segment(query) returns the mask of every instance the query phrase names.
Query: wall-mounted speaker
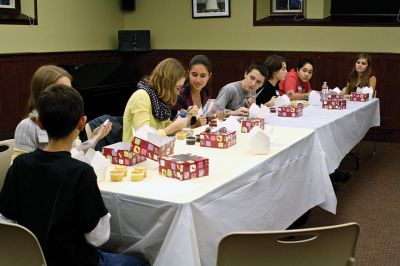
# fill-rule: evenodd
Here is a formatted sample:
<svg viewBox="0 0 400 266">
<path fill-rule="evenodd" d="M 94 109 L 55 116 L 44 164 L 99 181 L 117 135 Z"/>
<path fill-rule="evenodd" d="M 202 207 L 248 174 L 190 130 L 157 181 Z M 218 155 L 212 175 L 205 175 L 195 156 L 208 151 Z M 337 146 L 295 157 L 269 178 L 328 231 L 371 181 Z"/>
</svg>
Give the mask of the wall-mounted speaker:
<svg viewBox="0 0 400 266">
<path fill-rule="evenodd" d="M 150 49 L 150 30 L 119 30 L 118 33 L 119 51 L 128 52 L 140 52 L 149 51 Z"/>
<path fill-rule="evenodd" d="M 121 0 L 121 6 L 122 10 L 129 11 L 134 11 L 135 9 L 135 0 Z"/>
</svg>

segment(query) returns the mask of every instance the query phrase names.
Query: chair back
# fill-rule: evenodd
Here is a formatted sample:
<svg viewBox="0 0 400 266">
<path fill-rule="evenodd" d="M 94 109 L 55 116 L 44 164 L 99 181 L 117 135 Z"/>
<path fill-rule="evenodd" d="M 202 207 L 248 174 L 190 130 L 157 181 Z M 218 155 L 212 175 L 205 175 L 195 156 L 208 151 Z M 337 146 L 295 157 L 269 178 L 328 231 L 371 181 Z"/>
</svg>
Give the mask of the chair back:
<svg viewBox="0 0 400 266">
<path fill-rule="evenodd" d="M 278 231 L 256 232 L 243 232 L 233 233 L 226 236 L 221 240 L 218 247 L 217 266 L 233 266 L 240 265 L 265 266 L 269 265 L 290 266 L 294 265 L 299 266 L 320 266 L 355 265 L 354 254 L 359 232 L 359 226 L 355 223 L 344 224 L 324 227 Z"/>
<path fill-rule="evenodd" d="M 35 235 L 29 230 L 21 225 L 9 223 L 1 222 L 0 220 L 0 265 L 31 266 L 40 266 L 47 265 L 40 245 Z"/>
<path fill-rule="evenodd" d="M 11 163 L 11 159 L 13 152 L 15 144 L 15 143 L 14 139 L 7 139 L 9 140 L 4 140 L 0 141 L 0 192 L 4 182 L 4 179 L 6 175 Z"/>
</svg>

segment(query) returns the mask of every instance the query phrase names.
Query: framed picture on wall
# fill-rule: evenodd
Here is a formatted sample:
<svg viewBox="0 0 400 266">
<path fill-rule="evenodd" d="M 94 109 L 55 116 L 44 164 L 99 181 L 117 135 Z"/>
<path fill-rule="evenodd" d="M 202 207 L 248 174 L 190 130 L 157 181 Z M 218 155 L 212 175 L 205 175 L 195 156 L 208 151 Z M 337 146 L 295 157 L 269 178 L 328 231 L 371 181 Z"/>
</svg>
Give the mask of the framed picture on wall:
<svg viewBox="0 0 400 266">
<path fill-rule="evenodd" d="M 0 13 L 17 14 L 19 14 L 21 10 L 20 0 L 0 0 Z"/>
<path fill-rule="evenodd" d="M 230 0 L 192 0 L 192 17 L 195 18 L 201 18 L 222 17 L 230 17 Z"/>
</svg>

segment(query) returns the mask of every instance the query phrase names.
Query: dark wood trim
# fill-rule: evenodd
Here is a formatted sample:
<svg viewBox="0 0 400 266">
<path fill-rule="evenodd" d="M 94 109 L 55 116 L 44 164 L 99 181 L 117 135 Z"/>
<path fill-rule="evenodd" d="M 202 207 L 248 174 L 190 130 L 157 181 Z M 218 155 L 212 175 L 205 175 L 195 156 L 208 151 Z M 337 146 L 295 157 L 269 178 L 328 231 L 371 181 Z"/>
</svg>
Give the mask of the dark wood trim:
<svg viewBox="0 0 400 266">
<path fill-rule="evenodd" d="M 0 78 L 1 82 L 0 89 L 0 118 L 0 138 L 4 133 L 8 136 L 10 131 L 13 132 L 16 126 L 26 114 L 26 104 L 29 94 L 30 80 L 34 72 L 39 67 L 46 64 L 65 65 L 79 65 L 105 63 L 114 63 L 127 62 L 129 58 L 117 51 L 82 51 L 78 52 L 64 52 L 40 53 L 0 54 Z"/>
</svg>

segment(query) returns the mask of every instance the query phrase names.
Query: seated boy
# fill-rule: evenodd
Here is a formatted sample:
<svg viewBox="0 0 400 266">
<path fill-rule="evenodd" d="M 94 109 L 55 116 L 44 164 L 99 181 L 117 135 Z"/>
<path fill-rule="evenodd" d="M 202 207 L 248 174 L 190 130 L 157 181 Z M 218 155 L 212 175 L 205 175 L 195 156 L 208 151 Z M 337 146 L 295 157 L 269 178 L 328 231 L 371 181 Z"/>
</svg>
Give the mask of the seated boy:
<svg viewBox="0 0 400 266">
<path fill-rule="evenodd" d="M 221 88 L 217 97 L 216 102 L 218 107 L 227 109 L 226 112 L 227 115 L 241 115 L 248 116 L 248 108 L 254 103 L 256 103 L 256 90 L 262 87 L 267 76 L 267 70 L 264 65 L 260 64 L 251 64 L 247 69 L 244 74 L 244 78 L 243 80 L 230 83 Z"/>
<path fill-rule="evenodd" d="M 38 101 L 38 114 L 37 121 L 39 126 L 47 131 L 49 138 L 48 146 L 42 150 L 38 149 L 36 151 L 18 156 L 8 171 L 0 196 L 0 212 L 5 218 L 13 220 L 31 230 L 38 239 L 43 250 L 48 265 L 113 265 L 117 261 L 125 261 L 121 265 L 149 265 L 136 258 L 123 255 L 106 253 L 95 248 L 107 241 L 110 233 L 109 214 L 102 199 L 97 183 L 97 179 L 92 167 L 80 161 L 71 158 L 70 150 L 73 142 L 77 137 L 80 131 L 84 129 L 86 118 L 83 114 L 83 100 L 76 90 L 66 85 L 56 84 L 48 87 L 43 91 Z"/>
</svg>

